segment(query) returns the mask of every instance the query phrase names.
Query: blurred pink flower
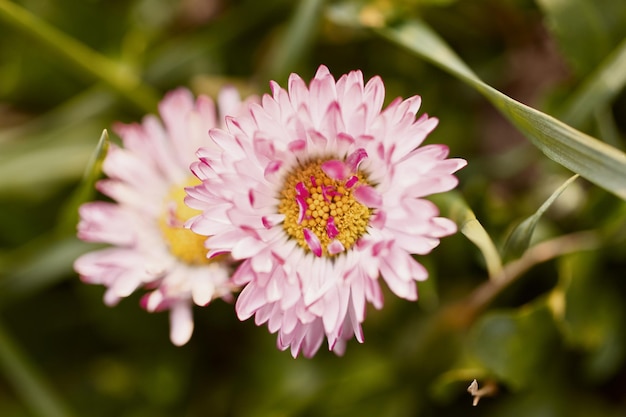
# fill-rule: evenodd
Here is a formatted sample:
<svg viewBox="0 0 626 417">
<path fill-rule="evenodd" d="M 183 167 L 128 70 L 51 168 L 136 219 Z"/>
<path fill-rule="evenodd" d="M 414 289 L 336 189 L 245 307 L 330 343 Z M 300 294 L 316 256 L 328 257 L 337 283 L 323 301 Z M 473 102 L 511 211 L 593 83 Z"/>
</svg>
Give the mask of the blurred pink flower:
<svg viewBox="0 0 626 417">
<path fill-rule="evenodd" d="M 183 227 L 184 222 L 198 213 L 184 205 L 184 187 L 199 183 L 189 169 L 190 163 L 196 159 L 195 153 L 200 146 L 211 146 L 208 130 L 222 124 L 218 118 L 214 102 L 209 97 L 201 96 L 195 100 L 190 91 L 180 88 L 167 94 L 158 106 L 162 122 L 153 115 L 146 116 L 141 124 L 118 124 L 113 128 L 123 140 L 123 148 L 112 144 L 103 164 L 103 170 L 108 178 L 98 182 L 97 187 L 99 191 L 111 198 L 113 202 L 100 201 L 83 204 L 79 210 L 78 237 L 85 241 L 106 243 L 112 246 L 86 254 L 76 260 L 74 266 L 84 282 L 106 286 L 105 303 L 112 306 L 138 289 L 148 290 L 140 304 L 150 312 L 170 309 L 171 341 L 177 345 L 183 345 L 189 340 L 193 331 L 192 303 L 203 306 L 215 298 L 230 296 L 233 287 L 229 280 L 233 268 L 227 257 L 211 260 L 206 258 L 205 237 L 196 234 Z M 222 115 L 237 112 L 242 105 L 235 89 L 224 89 L 219 98 L 219 110 Z"/>
<path fill-rule="evenodd" d="M 287 91 L 272 81 L 272 96 L 265 95 L 260 104 L 251 104 L 249 113 L 226 119 L 226 130 L 212 129 L 209 133 L 219 148 L 201 148 L 192 170 L 203 183 L 187 190 L 186 204 L 203 212 L 186 223 L 192 230 L 208 237 L 209 257 L 229 252 L 235 260 L 244 260 L 233 276 L 233 283 L 244 286 L 236 304 L 237 314 L 242 321 L 254 315 L 256 324 L 268 323 L 270 333 L 278 332 L 278 348 L 290 349 L 294 358 L 302 351 L 306 357 L 314 356 L 326 335 L 330 349 L 342 355 L 347 340 L 354 335 L 359 342 L 363 341 L 362 326 L 368 301 L 380 309 L 383 304 L 379 275 L 397 296 L 410 300 L 417 299 L 416 281 L 427 279 L 427 271 L 412 255 L 425 255 L 439 244 L 439 239 L 457 231 L 453 221 L 439 217 L 437 206 L 422 197 L 454 188 L 458 182 L 453 173 L 467 164 L 463 159 L 446 159 L 449 149 L 443 145 L 419 146 L 439 121 L 424 115 L 415 120 L 421 98 L 396 99 L 383 110 L 384 86 L 380 77 L 374 77 L 365 86 L 361 71 L 350 72 L 336 81 L 325 66 L 321 66 L 308 87 L 299 76 L 291 74 Z"/>
</svg>

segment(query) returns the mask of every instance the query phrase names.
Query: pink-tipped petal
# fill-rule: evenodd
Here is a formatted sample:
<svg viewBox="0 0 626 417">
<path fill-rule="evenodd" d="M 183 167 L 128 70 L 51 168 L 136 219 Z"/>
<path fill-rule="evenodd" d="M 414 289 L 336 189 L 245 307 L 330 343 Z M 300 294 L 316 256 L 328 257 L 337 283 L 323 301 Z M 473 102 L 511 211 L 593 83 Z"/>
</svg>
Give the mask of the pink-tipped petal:
<svg viewBox="0 0 626 417">
<path fill-rule="evenodd" d="M 304 238 L 310 250 L 318 257 L 322 257 L 322 248 L 321 243 L 319 239 L 316 234 L 315 234 L 310 230 L 304 227 L 303 229 Z"/>
<path fill-rule="evenodd" d="M 337 254 L 345 251 L 345 247 L 344 246 L 340 241 L 335 239 L 329 244 L 327 249 L 329 254 L 331 255 L 335 255 Z"/>
<path fill-rule="evenodd" d="M 439 239 L 456 231 L 454 223 L 440 217 L 437 207 L 423 197 L 455 187 L 458 181 L 454 174 L 465 162 L 448 157 L 449 149 L 444 145 L 420 146 L 439 122 L 434 117 L 416 115 L 421 101 L 418 97 L 394 100 L 383 110 L 385 86 L 379 76 L 364 83 L 362 71 L 353 71 L 335 80 L 326 66 L 320 66 L 309 86 L 297 75 L 291 74 L 287 90 L 274 82 L 270 83 L 271 93 L 240 115 L 227 119 L 224 132 L 211 131 L 218 146 L 202 150 L 192 171 L 205 183 L 189 192 L 190 206 L 203 212 L 186 223 L 208 238 L 209 253 L 227 253 L 233 259 L 242 261 L 236 268 L 230 283 L 243 289 L 237 300 L 236 311 L 241 320 L 254 316 L 254 322 L 277 334 L 277 347 L 282 350 L 290 350 L 293 356 L 313 356 L 327 338 L 329 349 L 339 355 L 344 354 L 348 339 L 364 340 L 362 325 L 368 303 L 378 310 L 384 306 L 382 283 L 386 284 L 396 296 L 412 300 L 417 297 L 417 282 L 427 277 L 427 272 L 414 257 L 426 255 L 438 245 Z M 133 171 L 132 180 L 147 184 L 152 176 Z M 123 155 L 117 162 L 117 166 L 133 166 Z"/>
<path fill-rule="evenodd" d="M 85 254 L 73 264 L 83 282 L 106 286 L 104 302 L 112 306 L 135 291 L 145 293 L 139 304 L 149 312 L 170 310 L 170 337 L 173 344 L 182 345 L 188 341 L 193 331 L 192 304 L 205 305 L 215 297 L 226 297 L 234 289 L 228 279 L 231 271 L 230 259 L 204 263 L 205 239 L 182 228 L 199 226 L 202 230 L 222 231 L 225 225 L 198 215 L 205 209 L 226 213 L 224 205 L 216 204 L 215 192 L 220 186 L 195 185 L 197 180 L 213 182 L 226 171 L 217 165 L 223 156 L 232 161 L 244 154 L 241 144 L 231 132 L 222 129 L 228 124 L 240 134 L 250 127 L 249 123 L 223 118 L 228 113 L 242 113 L 241 102 L 234 88 L 223 92 L 218 105 L 206 95 L 195 98 L 189 90 L 180 88 L 166 94 L 158 107 L 160 115 L 148 115 L 139 123 L 126 124 L 116 123 L 114 129 L 121 139 L 123 146 L 112 145 L 103 162 L 103 170 L 108 178 L 99 181 L 96 187 L 113 201 L 86 203 L 79 210 L 78 237 L 84 240 L 108 243 L 112 247 Z M 266 195 L 251 192 L 237 202 L 249 209 L 268 201 Z M 223 248 L 214 248 L 209 253 L 224 252 Z M 266 152 L 271 152 L 271 146 L 265 146 Z"/>
<path fill-rule="evenodd" d="M 350 168 L 344 162 L 337 160 L 331 160 L 324 162 L 321 166 L 322 171 L 329 177 L 334 180 L 342 180 L 346 178 L 351 172 Z"/>
<path fill-rule="evenodd" d="M 282 162 L 280 161 L 270 161 L 272 162 L 268 163 L 264 171 L 264 177 L 268 177 L 278 172 L 282 166 Z"/>
<path fill-rule="evenodd" d="M 382 206 L 382 198 L 381 194 L 376 191 L 373 187 L 366 185 L 362 185 L 355 188 L 353 192 L 353 196 L 357 201 L 366 206 L 372 208 L 378 208 Z"/>
<path fill-rule="evenodd" d="M 364 148 L 359 148 L 347 157 L 346 164 L 351 173 L 356 173 L 361 162 L 369 156 Z"/>
</svg>

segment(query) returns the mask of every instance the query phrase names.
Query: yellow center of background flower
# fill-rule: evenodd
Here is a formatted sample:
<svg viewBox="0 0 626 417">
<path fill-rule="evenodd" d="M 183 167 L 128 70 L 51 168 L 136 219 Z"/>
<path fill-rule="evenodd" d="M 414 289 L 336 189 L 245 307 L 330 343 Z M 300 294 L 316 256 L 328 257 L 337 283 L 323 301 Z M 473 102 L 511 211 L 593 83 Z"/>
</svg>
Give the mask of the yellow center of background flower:
<svg viewBox="0 0 626 417">
<path fill-rule="evenodd" d="M 186 183 L 171 188 L 170 192 L 164 200 L 163 212 L 159 220 L 159 225 L 164 237 L 168 244 L 171 253 L 185 263 L 192 265 L 200 265 L 209 264 L 212 260 L 205 257 L 208 251 L 203 244 L 208 237 L 199 235 L 183 227 L 184 223 L 190 218 L 201 213 L 200 211 L 190 208 L 183 202 L 186 195 L 184 188 L 190 186 L 198 185 L 200 182 L 195 176 Z"/>
<path fill-rule="evenodd" d="M 283 226 L 287 234 L 294 239 L 306 250 L 311 250 L 305 239 L 303 229 L 308 229 L 317 236 L 321 244 L 323 256 L 332 256 L 328 252 L 328 245 L 335 239 L 342 243 L 346 251 L 350 249 L 366 231 L 371 213 L 371 209 L 356 201 L 352 194 L 354 183 L 367 184 L 363 175 L 359 172 L 352 177 L 352 181 L 348 180 L 333 180 L 324 173 L 321 166 L 325 160 L 318 159 L 297 167 L 287 176 L 284 187 L 281 192 L 279 212 L 285 215 Z M 298 198 L 303 199 L 307 204 L 298 204 Z M 329 233 L 329 221 L 332 225 L 333 233 Z M 303 192 L 307 197 L 302 197 Z"/>
</svg>

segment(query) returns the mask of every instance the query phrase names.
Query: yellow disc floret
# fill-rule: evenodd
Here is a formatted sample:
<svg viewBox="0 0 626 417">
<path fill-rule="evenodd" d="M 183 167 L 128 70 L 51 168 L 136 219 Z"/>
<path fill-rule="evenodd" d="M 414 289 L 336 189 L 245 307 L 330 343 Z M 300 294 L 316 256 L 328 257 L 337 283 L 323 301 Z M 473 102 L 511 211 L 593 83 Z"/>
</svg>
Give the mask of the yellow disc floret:
<svg viewBox="0 0 626 417">
<path fill-rule="evenodd" d="M 170 193 L 166 196 L 163 206 L 163 212 L 161 216 L 158 220 L 159 226 L 172 254 L 185 263 L 192 265 L 201 265 L 210 263 L 212 261 L 206 257 L 208 251 L 204 244 L 206 236 L 199 235 L 183 227 L 184 223 L 190 218 L 200 213 L 200 212 L 185 205 L 184 200 L 186 194 L 184 188 L 188 186 L 193 186 L 199 184 L 199 180 L 194 177 L 186 183 L 171 188 Z"/>
<path fill-rule="evenodd" d="M 372 210 L 355 199 L 353 193 L 357 186 L 368 185 L 365 175 L 360 172 L 355 172 L 340 180 L 329 177 L 322 168 L 327 159 L 316 159 L 297 166 L 287 175 L 280 196 L 279 212 L 285 215 L 283 226 L 286 233 L 293 238 L 304 248 L 313 252 L 318 256 L 332 256 L 344 250 L 349 250 L 366 231 Z"/>
</svg>

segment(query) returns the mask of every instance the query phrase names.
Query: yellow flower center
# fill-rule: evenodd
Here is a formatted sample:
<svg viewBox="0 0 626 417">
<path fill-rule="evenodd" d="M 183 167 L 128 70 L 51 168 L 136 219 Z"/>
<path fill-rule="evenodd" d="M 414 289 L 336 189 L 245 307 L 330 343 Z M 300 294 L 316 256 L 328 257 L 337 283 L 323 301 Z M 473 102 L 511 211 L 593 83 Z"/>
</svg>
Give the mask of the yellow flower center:
<svg viewBox="0 0 626 417">
<path fill-rule="evenodd" d="M 317 256 L 333 256 L 352 247 L 366 231 L 372 210 L 355 199 L 353 192 L 359 186 L 369 186 L 365 175 L 358 171 L 340 179 L 333 179 L 324 172 L 323 166 L 329 159 L 316 159 L 297 167 L 287 175 L 280 197 L 279 212 L 285 215 L 283 226 L 285 232 L 307 251 L 311 250 Z"/>
<path fill-rule="evenodd" d="M 168 245 L 171 253 L 183 262 L 192 265 L 201 265 L 208 264 L 212 261 L 206 257 L 208 250 L 203 246 L 207 236 L 199 235 L 183 227 L 184 223 L 190 218 L 200 213 L 200 211 L 190 208 L 184 203 L 185 194 L 184 187 L 197 185 L 201 182 L 193 176 L 189 181 L 180 185 L 171 188 L 170 193 L 166 196 L 163 206 L 163 212 L 161 216 L 158 220 L 159 226 Z"/>
</svg>

